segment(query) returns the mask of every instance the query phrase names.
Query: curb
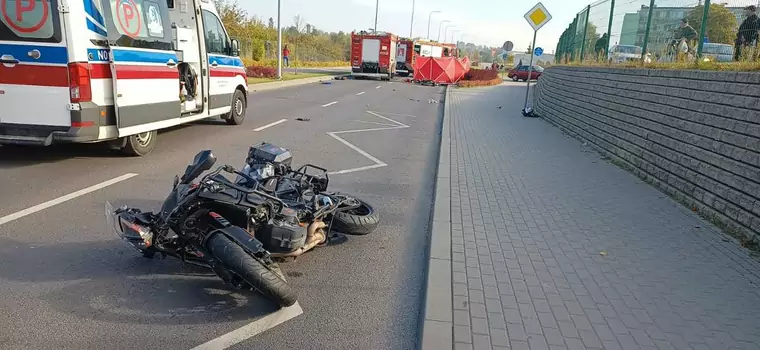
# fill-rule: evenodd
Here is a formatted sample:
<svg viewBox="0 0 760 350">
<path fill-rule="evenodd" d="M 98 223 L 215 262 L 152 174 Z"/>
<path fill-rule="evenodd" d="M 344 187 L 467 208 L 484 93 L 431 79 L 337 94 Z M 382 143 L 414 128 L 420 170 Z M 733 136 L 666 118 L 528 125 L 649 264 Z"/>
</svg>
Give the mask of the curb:
<svg viewBox="0 0 760 350">
<path fill-rule="evenodd" d="M 335 77 L 340 76 L 349 75 L 347 74 L 337 74 L 335 75 L 328 75 L 316 77 L 290 80 L 286 81 L 278 81 L 265 83 L 251 84 L 248 85 L 248 89 L 249 93 L 260 92 L 290 87 L 303 85 L 325 81 L 330 81 L 335 79 Z"/>
<path fill-rule="evenodd" d="M 430 247 L 426 275 L 426 283 L 420 345 L 420 350 L 449 350 L 453 348 L 453 316 L 452 283 L 451 238 L 451 184 L 450 180 L 451 170 L 450 157 L 451 153 L 450 142 L 450 109 L 451 87 L 447 86 L 444 101 L 444 107 L 436 181 L 436 186 L 431 231 Z"/>
</svg>

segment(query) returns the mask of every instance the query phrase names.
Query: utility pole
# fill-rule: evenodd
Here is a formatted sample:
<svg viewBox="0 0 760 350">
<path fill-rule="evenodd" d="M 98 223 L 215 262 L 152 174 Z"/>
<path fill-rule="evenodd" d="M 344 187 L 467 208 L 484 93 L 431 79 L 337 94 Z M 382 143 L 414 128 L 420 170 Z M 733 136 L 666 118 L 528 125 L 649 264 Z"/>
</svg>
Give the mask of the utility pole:
<svg viewBox="0 0 760 350">
<path fill-rule="evenodd" d="M 435 13 L 440 13 L 440 11 L 434 10 L 435 11 L 431 11 L 429 15 L 428 26 L 427 35 L 426 37 L 429 41 L 430 39 L 430 28 L 432 16 Z"/>
<path fill-rule="evenodd" d="M 412 10 L 410 28 L 410 33 L 409 38 L 412 39 L 413 37 L 413 27 L 414 23 L 415 5 L 415 0 L 412 0 Z"/>
<path fill-rule="evenodd" d="M 376 0 L 376 10 L 375 17 L 374 28 L 374 32 L 377 33 L 377 26 L 378 18 L 379 4 L 379 0 Z"/>
<path fill-rule="evenodd" d="M 278 35 L 277 37 L 278 43 L 277 48 L 278 46 L 277 76 L 278 80 L 282 80 L 282 63 L 283 59 L 282 54 L 282 37 L 281 14 L 281 0 L 278 0 L 277 4 L 278 8 L 277 13 L 277 26 Z"/>
</svg>

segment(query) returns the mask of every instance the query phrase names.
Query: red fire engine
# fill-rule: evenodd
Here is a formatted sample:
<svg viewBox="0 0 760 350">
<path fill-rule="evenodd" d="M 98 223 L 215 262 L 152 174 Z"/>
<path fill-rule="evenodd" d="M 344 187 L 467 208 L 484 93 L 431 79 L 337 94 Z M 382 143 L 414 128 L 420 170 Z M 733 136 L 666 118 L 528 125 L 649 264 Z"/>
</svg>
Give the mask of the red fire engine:
<svg viewBox="0 0 760 350">
<path fill-rule="evenodd" d="M 351 33 L 351 55 L 352 75 L 360 77 L 370 77 L 379 78 L 383 80 L 389 80 L 395 75 L 397 70 L 396 57 L 398 38 L 396 35 L 384 32 L 369 32 L 361 31 Z"/>
</svg>

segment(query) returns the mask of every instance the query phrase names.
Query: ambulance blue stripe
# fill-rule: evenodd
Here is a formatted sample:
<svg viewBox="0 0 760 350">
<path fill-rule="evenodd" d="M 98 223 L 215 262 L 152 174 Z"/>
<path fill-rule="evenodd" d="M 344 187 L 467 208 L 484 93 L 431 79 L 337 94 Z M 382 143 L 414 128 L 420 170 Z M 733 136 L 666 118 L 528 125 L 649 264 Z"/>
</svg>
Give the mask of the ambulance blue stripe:
<svg viewBox="0 0 760 350">
<path fill-rule="evenodd" d="M 176 54 L 172 53 L 137 51 L 129 51 L 118 49 L 120 50 L 112 50 L 111 53 L 114 61 L 123 62 L 147 63 L 166 64 L 170 59 L 176 62 L 178 59 Z"/>
<path fill-rule="evenodd" d="M 83 0 L 85 12 L 91 16 L 95 21 L 103 27 L 105 27 L 105 22 L 103 16 L 99 13 L 98 9 L 94 3 L 93 0 Z M 88 24 L 88 29 L 90 29 L 90 27 Z"/>
<path fill-rule="evenodd" d="M 100 27 L 98 26 L 88 18 L 86 20 L 87 29 L 98 34 L 103 36 L 107 36 L 107 32 Z"/>
<path fill-rule="evenodd" d="M 244 68 L 244 65 L 241 59 L 237 57 L 221 56 L 213 55 L 209 55 L 209 64 L 212 64 L 214 62 L 222 66 L 227 66 Z"/>
<path fill-rule="evenodd" d="M 68 64 L 68 58 L 67 49 L 64 47 L 29 45 L 7 44 L 0 44 L 0 53 L 7 55 L 11 55 L 20 62 L 56 64 Z M 39 51 L 40 55 L 39 59 L 35 59 L 29 56 L 29 52 L 35 49 Z"/>
</svg>

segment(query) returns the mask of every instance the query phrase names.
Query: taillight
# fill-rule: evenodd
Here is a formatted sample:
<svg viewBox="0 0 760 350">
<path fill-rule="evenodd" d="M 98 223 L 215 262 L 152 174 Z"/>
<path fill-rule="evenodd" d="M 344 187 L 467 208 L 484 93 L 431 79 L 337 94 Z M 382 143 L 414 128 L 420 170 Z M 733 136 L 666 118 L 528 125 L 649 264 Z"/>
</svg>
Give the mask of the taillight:
<svg viewBox="0 0 760 350">
<path fill-rule="evenodd" d="M 88 63 L 78 63 L 74 62 L 68 64 L 70 95 L 70 99 L 72 103 L 89 102 L 92 100 L 92 92 L 89 65 Z"/>
</svg>

